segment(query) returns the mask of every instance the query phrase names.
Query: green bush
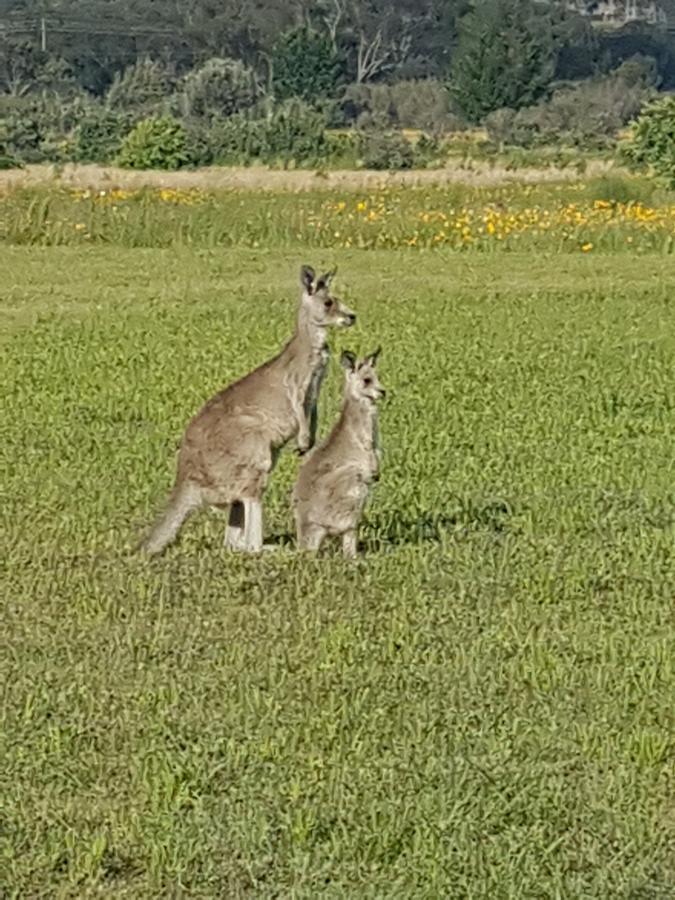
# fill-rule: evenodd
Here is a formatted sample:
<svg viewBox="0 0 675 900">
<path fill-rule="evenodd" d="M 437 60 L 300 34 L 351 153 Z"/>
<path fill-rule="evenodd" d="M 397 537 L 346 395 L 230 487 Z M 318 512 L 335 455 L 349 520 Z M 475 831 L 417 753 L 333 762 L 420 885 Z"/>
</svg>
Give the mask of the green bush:
<svg viewBox="0 0 675 900">
<path fill-rule="evenodd" d="M 21 161 L 10 155 L 5 154 L 1 149 L 0 152 L 0 171 L 4 171 L 19 168 L 23 168 Z"/>
<path fill-rule="evenodd" d="M 358 160 L 360 156 L 360 142 L 359 135 L 354 131 L 343 132 L 334 133 L 326 132 L 326 159 L 344 168 L 356 168 Z"/>
<path fill-rule="evenodd" d="M 418 129 L 437 134 L 461 128 L 464 124 L 463 120 L 453 112 L 450 93 L 440 81 L 431 78 L 401 81 L 391 84 L 352 84 L 346 89 L 342 102 L 344 119 L 348 122 L 355 122 L 359 128 L 369 130 L 386 130 L 392 127 Z"/>
<path fill-rule="evenodd" d="M 359 129 L 368 130 L 385 130 L 396 125 L 396 111 L 393 104 L 390 84 L 365 84 L 361 83 L 349 85 L 344 93 L 343 102 L 343 108 L 346 121 L 354 123 Z"/>
<path fill-rule="evenodd" d="M 296 99 L 286 101 L 275 108 L 272 114 L 265 121 L 263 155 L 271 160 L 305 162 L 318 160 L 324 157 L 326 152 L 325 119 L 321 113 L 302 101 Z"/>
<path fill-rule="evenodd" d="M 419 166 L 424 165 L 429 165 L 433 163 L 438 162 L 447 157 L 447 152 L 441 140 L 434 136 L 422 133 L 414 146 L 414 152 L 415 164 Z"/>
<path fill-rule="evenodd" d="M 624 175 L 606 174 L 596 178 L 588 180 L 586 189 L 588 193 L 595 200 L 602 200 L 614 204 L 623 204 L 627 205 L 632 203 L 653 204 L 656 187 L 654 181 L 644 177 L 642 178 L 634 177 L 628 178 Z"/>
<path fill-rule="evenodd" d="M 429 78 L 401 81 L 391 85 L 391 98 L 397 125 L 403 128 L 419 129 L 436 134 L 462 127 L 462 120 L 452 112 L 451 96 L 446 86 L 438 80 Z"/>
<path fill-rule="evenodd" d="M 559 88 L 549 99 L 517 111 L 510 109 L 497 110 L 486 117 L 485 124 L 490 140 L 499 145 L 507 144 L 523 147 L 550 145 L 572 146 L 592 149 L 613 145 L 618 131 L 636 115 L 649 97 L 651 89 L 642 81 L 625 77 L 633 74 L 632 70 L 626 69 L 570 87 Z"/>
<path fill-rule="evenodd" d="M 630 138 L 623 149 L 626 156 L 636 164 L 649 167 L 656 175 L 664 179 L 668 187 L 675 187 L 675 95 L 669 95 L 653 102 L 646 107 L 632 126 Z"/>
<path fill-rule="evenodd" d="M 213 120 L 208 124 L 191 122 L 187 127 L 187 143 L 189 160 L 193 165 L 226 164 L 245 164 L 255 161 L 273 163 L 317 163 L 327 158 L 330 149 L 325 130 L 325 119 L 321 113 L 299 100 L 291 100 L 274 108 L 265 116 L 252 117 L 244 113 Z"/>
<path fill-rule="evenodd" d="M 34 110 L 28 107 L 24 109 L 18 108 L 6 111 L 0 119 L 0 146 L 3 155 L 18 159 L 24 163 L 36 163 L 43 162 L 45 158 L 43 147 L 45 133 Z"/>
<path fill-rule="evenodd" d="M 187 150 L 187 134 L 182 124 L 170 116 L 149 118 L 139 122 L 123 141 L 116 162 L 121 167 L 135 169 L 152 169 L 173 170 L 178 169 L 190 162 Z"/>
<path fill-rule="evenodd" d="M 106 96 L 106 102 L 109 107 L 132 115 L 135 121 L 152 116 L 161 115 L 167 108 L 168 102 L 175 88 L 176 80 L 172 70 L 160 62 L 145 58 L 135 63 L 116 76 Z"/>
<path fill-rule="evenodd" d="M 6 153 L 26 163 L 38 163 L 44 161 L 63 162 L 78 158 L 78 134 L 84 123 L 101 114 L 101 108 L 92 102 L 91 98 L 81 92 L 68 98 L 58 97 L 46 93 L 38 97 L 4 98 L 0 102 L 0 143 L 4 146 Z"/>
<path fill-rule="evenodd" d="M 101 163 L 110 162 L 119 152 L 124 137 L 128 132 L 130 124 L 129 117 L 114 110 L 103 107 L 94 107 L 81 119 L 75 130 L 73 152 L 74 159 L 79 162 L 97 162 Z"/>
<path fill-rule="evenodd" d="M 394 132 L 387 132 L 372 131 L 361 134 L 361 151 L 363 164 L 367 169 L 384 170 L 400 170 L 412 168 L 414 163 L 414 152 L 412 144 L 401 134 Z"/>
<path fill-rule="evenodd" d="M 259 89 L 254 72 L 238 60 L 215 58 L 209 60 L 202 66 L 192 71 L 184 78 L 177 98 L 181 115 L 191 118 L 208 119 L 231 115 L 251 107 L 258 99 Z"/>
<path fill-rule="evenodd" d="M 189 160 L 192 165 L 199 166 L 218 164 L 223 165 L 240 165 L 264 158 L 265 137 L 264 133 L 265 123 L 260 119 L 250 119 L 241 113 L 224 119 L 215 119 L 208 123 L 200 122 L 192 122 L 187 125 L 187 141 Z"/>
<path fill-rule="evenodd" d="M 212 137 L 213 127 L 209 122 L 196 121 L 185 123 L 186 139 L 186 150 L 189 164 L 195 167 L 199 167 L 211 165 L 214 161 L 212 149 Z"/>
</svg>

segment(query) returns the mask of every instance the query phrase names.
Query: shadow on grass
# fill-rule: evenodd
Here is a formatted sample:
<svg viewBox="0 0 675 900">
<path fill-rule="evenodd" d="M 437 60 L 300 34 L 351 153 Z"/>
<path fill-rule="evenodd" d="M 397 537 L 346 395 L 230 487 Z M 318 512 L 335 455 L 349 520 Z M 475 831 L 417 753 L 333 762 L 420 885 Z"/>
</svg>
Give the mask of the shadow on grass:
<svg viewBox="0 0 675 900">
<path fill-rule="evenodd" d="M 364 542 L 364 548 L 368 553 L 380 550 L 384 546 L 439 544 L 446 539 L 461 540 L 471 533 L 480 531 L 500 535 L 513 530 L 511 522 L 514 512 L 512 505 L 506 500 L 491 500 L 484 503 L 465 502 L 449 505 L 448 511 L 424 511 L 414 516 L 402 517 L 389 516 L 385 519 L 377 519 L 371 522 L 370 535 Z"/>
</svg>

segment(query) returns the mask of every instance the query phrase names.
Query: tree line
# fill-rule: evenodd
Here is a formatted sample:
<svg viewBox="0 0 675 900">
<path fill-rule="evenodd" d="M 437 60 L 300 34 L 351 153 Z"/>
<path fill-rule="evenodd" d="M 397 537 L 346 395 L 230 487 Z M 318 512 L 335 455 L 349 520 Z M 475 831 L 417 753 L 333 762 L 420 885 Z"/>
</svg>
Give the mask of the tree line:
<svg viewBox="0 0 675 900">
<path fill-rule="evenodd" d="M 606 104 L 606 132 L 621 124 L 648 91 L 675 89 L 675 33 L 642 21 L 620 29 L 598 30 L 579 5 L 559 0 L 209 0 L 5 0 L 0 9 L 0 124 L 0 141 L 7 151 L 30 156 L 20 145 L 34 141 L 34 155 L 50 155 L 87 117 L 99 119 L 95 131 L 110 130 L 110 146 L 143 117 L 170 116 L 194 131 L 193 140 L 207 140 L 197 125 L 225 128 L 225 145 L 247 145 L 269 140 L 260 122 L 281 115 L 280 130 L 292 131 L 294 118 L 314 127 L 317 113 L 325 125 L 382 131 L 394 127 L 414 127 L 432 133 L 484 122 L 501 141 L 540 139 L 545 121 L 564 119 L 582 100 L 595 108 Z M 584 132 L 585 125 L 573 122 L 568 130 Z M 58 108 L 48 115 L 44 109 L 55 100 Z"/>
</svg>

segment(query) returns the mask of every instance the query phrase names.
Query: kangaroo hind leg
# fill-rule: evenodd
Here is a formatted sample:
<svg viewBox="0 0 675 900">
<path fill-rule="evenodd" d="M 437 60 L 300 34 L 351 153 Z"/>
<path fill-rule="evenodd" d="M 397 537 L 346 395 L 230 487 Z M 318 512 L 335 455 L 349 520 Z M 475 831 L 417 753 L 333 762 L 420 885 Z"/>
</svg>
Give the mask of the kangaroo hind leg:
<svg viewBox="0 0 675 900">
<path fill-rule="evenodd" d="M 239 552 L 259 553 L 263 548 L 263 527 L 262 504 L 261 500 L 246 499 L 242 501 L 235 501 L 230 508 L 228 524 L 225 536 L 225 547 L 234 551 Z"/>
<path fill-rule="evenodd" d="M 240 552 L 246 550 L 245 532 L 247 515 L 244 502 L 237 500 L 230 505 L 228 523 L 225 534 L 225 547 L 230 550 Z"/>
<path fill-rule="evenodd" d="M 342 539 L 342 546 L 344 558 L 353 559 L 357 558 L 357 534 L 356 529 L 350 529 L 343 534 Z"/>
</svg>

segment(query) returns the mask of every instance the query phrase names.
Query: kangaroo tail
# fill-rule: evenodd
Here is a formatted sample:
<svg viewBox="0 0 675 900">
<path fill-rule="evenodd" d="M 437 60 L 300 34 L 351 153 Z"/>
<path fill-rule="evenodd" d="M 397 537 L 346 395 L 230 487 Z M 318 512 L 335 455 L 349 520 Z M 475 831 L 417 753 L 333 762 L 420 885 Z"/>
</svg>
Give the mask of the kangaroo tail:
<svg viewBox="0 0 675 900">
<path fill-rule="evenodd" d="M 145 553 L 152 556 L 161 553 L 167 545 L 173 541 L 187 518 L 203 504 L 200 489 L 189 483 L 184 483 L 174 488 L 166 508 L 140 546 Z"/>
</svg>

